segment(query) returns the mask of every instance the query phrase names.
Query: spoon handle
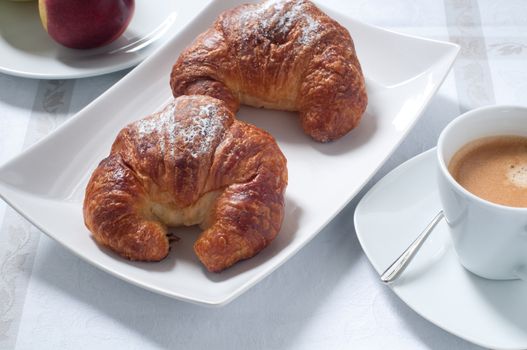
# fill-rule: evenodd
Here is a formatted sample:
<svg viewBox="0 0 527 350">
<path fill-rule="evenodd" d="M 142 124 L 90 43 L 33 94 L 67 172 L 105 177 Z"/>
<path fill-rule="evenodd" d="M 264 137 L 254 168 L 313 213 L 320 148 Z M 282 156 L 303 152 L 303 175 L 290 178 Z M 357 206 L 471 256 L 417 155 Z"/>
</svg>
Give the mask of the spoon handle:
<svg viewBox="0 0 527 350">
<path fill-rule="evenodd" d="M 444 214 L 442 209 L 433 219 L 424 230 L 412 243 L 385 271 L 381 276 L 381 281 L 385 283 L 389 283 L 393 281 L 404 271 L 416 254 L 422 245 L 428 237 L 440 220 L 444 218 Z"/>
</svg>

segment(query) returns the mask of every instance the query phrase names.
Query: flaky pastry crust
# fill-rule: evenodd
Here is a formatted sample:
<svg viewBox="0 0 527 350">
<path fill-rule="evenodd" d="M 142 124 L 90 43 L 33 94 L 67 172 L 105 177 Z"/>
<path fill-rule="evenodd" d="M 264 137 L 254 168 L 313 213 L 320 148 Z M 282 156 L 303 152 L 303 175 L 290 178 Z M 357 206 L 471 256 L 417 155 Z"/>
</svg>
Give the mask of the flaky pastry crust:
<svg viewBox="0 0 527 350">
<path fill-rule="evenodd" d="M 286 160 L 272 136 L 264 131 L 235 119 L 233 114 L 222 101 L 206 96 L 183 96 L 174 100 L 160 112 L 126 126 L 118 135 L 107 158 L 100 163 L 89 180 L 84 201 L 84 220 L 96 241 L 129 259 L 145 261 L 158 261 L 167 256 L 169 249 L 166 226 L 200 225 L 204 230 L 193 246 L 196 254 L 208 270 L 218 272 L 241 260 L 252 257 L 269 244 L 279 232 L 284 215 L 284 194 L 287 183 Z"/>
<path fill-rule="evenodd" d="M 299 111 L 301 123 L 305 132 L 317 141 L 324 142 L 338 139 L 357 126 L 367 106 L 367 97 L 364 79 L 351 36 L 348 31 L 307 0 L 270 0 L 259 3 L 242 5 L 222 13 L 209 29 L 198 37 L 179 57 L 172 70 L 170 82 L 174 96 L 198 94 L 209 95 L 225 101 L 231 110 L 237 112 L 240 103 L 258 107 L 292 111 Z"/>
</svg>

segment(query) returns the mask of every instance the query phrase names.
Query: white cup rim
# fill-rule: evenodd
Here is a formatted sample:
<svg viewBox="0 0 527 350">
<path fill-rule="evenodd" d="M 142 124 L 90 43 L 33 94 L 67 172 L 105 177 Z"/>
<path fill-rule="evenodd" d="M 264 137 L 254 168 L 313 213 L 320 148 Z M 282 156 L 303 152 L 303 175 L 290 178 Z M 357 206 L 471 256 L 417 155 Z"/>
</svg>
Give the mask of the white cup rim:
<svg viewBox="0 0 527 350">
<path fill-rule="evenodd" d="M 517 109 L 525 112 L 527 120 L 527 107 L 518 105 L 492 105 L 490 106 L 485 106 L 470 110 L 462 114 L 450 122 L 442 131 L 439 137 L 437 145 L 436 154 L 440 169 L 444 176 L 455 189 L 472 200 L 484 206 L 489 206 L 501 210 L 506 210 L 514 212 L 522 212 L 527 214 L 527 207 L 513 207 L 495 203 L 479 197 L 468 191 L 456 181 L 450 173 L 443 157 L 444 140 L 447 134 L 465 119 L 472 118 L 477 115 L 490 110 L 501 111 L 513 109 Z"/>
</svg>

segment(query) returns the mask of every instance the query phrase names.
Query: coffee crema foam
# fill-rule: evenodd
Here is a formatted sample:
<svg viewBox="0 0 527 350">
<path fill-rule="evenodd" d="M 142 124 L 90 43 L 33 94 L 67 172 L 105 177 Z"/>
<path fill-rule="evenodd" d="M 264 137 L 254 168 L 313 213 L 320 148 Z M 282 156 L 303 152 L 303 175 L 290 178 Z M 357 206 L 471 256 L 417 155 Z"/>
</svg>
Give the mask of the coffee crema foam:
<svg viewBox="0 0 527 350">
<path fill-rule="evenodd" d="M 519 187 L 522 187 L 527 188 L 527 164 L 522 164 L 524 165 L 518 166 L 511 165 L 511 166 L 507 174 L 508 180 L 513 184 Z"/>
<path fill-rule="evenodd" d="M 506 135 L 483 138 L 470 142 L 455 153 L 448 166 L 448 170 L 457 182 L 470 192 L 481 198 L 498 204 L 515 207 L 527 207 L 527 137 Z"/>
</svg>

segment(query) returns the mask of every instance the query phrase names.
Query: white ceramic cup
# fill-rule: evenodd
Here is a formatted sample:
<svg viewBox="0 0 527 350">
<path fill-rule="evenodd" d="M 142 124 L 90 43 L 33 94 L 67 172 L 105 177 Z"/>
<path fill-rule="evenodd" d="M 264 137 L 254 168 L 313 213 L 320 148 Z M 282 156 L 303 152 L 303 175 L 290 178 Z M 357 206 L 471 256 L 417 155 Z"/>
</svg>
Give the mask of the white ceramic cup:
<svg viewBox="0 0 527 350">
<path fill-rule="evenodd" d="M 439 137 L 437 151 L 438 169 L 438 187 L 444 214 L 450 230 L 456 252 L 462 265 L 470 271 L 484 278 L 502 280 L 519 278 L 527 280 L 527 208 L 510 207 L 493 203 L 474 195 L 458 184 L 448 171 L 448 164 L 455 153 L 467 143 L 483 137 L 503 135 L 518 135 L 527 137 L 527 108 L 516 106 L 491 106 L 472 110 L 460 116 L 447 125 Z"/>
</svg>

